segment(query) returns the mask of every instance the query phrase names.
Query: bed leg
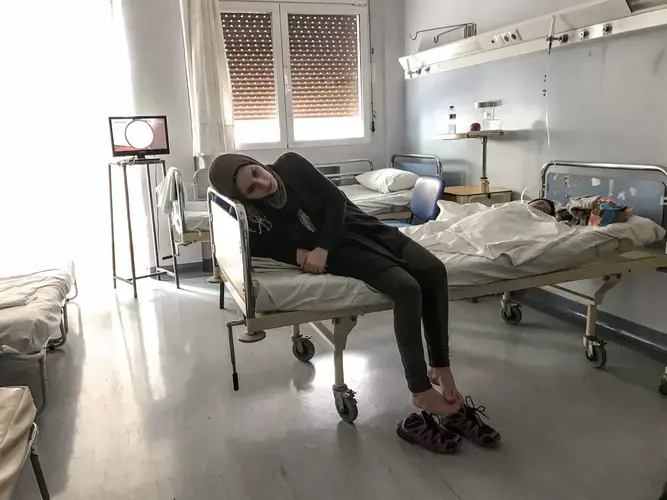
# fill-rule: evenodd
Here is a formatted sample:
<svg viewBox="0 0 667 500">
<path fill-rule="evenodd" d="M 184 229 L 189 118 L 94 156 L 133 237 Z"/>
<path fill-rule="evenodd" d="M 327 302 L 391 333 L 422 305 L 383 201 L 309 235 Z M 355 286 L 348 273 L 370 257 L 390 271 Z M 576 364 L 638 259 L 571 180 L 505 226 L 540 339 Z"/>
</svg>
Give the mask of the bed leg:
<svg viewBox="0 0 667 500">
<path fill-rule="evenodd" d="M 667 396 L 667 367 L 666 365 L 665 369 L 661 382 L 661 384 L 659 388 L 659 392 L 664 396 Z"/>
<path fill-rule="evenodd" d="M 598 338 L 596 333 L 596 329 L 598 306 L 601 305 L 607 292 L 616 286 L 621 281 L 621 275 L 603 276 L 603 283 L 596 292 L 591 302 L 587 307 L 587 311 L 586 330 L 584 338 L 585 354 L 587 360 L 596 368 L 601 368 L 605 366 L 607 361 L 606 342 Z"/>
<path fill-rule="evenodd" d="M 239 379 L 236 366 L 236 361 L 234 341 L 233 334 L 233 327 L 236 326 L 244 325 L 246 321 L 235 321 L 233 322 L 227 322 L 226 324 L 228 332 L 228 336 L 230 352 L 230 359 L 232 367 L 232 375 L 233 387 L 235 391 L 238 391 L 240 387 L 239 384 Z"/>
<path fill-rule="evenodd" d="M 37 411 L 37 415 L 41 415 L 47 403 L 47 378 L 45 362 L 46 358 L 46 352 L 39 358 L 38 363 L 40 375 L 41 399 L 41 403 Z"/>
<path fill-rule="evenodd" d="M 224 311 L 225 306 L 224 302 L 225 298 L 225 283 L 221 281 L 220 283 L 219 298 L 219 308 Z"/>
<path fill-rule="evenodd" d="M 358 418 L 358 408 L 354 391 L 348 388 L 345 382 L 344 374 L 343 353 L 346 347 L 348 335 L 356 325 L 357 321 L 357 317 L 345 317 L 333 319 L 334 329 L 333 335 L 334 345 L 334 359 L 335 381 L 333 388 L 334 397 L 337 410 L 342 420 L 348 423 L 352 423 Z"/>
<path fill-rule="evenodd" d="M 50 495 L 45 478 L 41 465 L 37 448 L 34 443 L 30 451 L 30 459 L 33 470 L 38 486 L 42 500 L 50 500 Z"/>
</svg>

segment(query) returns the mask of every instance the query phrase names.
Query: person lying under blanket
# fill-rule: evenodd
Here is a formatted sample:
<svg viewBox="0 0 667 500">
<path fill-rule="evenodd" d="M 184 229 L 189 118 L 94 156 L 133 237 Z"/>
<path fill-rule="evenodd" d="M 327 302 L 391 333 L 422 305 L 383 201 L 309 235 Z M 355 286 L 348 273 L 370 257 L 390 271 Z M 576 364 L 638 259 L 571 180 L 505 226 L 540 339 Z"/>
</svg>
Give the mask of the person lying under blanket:
<svg viewBox="0 0 667 500">
<path fill-rule="evenodd" d="M 571 198 L 565 207 L 557 207 L 553 201 L 545 198 L 541 198 L 535 199 L 528 203 L 529 207 L 536 209 L 554 217 L 558 220 L 569 225 L 578 225 L 594 227 L 598 226 L 602 227 L 613 223 L 626 222 L 628 217 L 632 212 L 632 208 L 625 205 L 620 205 L 608 198 L 597 196 L 584 196 Z"/>
<path fill-rule="evenodd" d="M 306 159 L 295 153 L 286 153 L 269 166 L 249 157 L 237 154 L 225 154 L 215 159 L 209 170 L 210 184 L 222 195 L 239 200 L 247 211 L 250 229 L 250 250 L 253 257 L 263 257 L 299 266 L 307 273 L 318 274 L 326 273 L 359 279 L 390 297 L 394 303 L 394 332 L 412 404 L 422 411 L 411 415 L 398 424 L 397 434 L 403 439 L 438 453 L 450 453 L 458 450 L 463 436 L 482 446 L 495 446 L 501 435 L 482 420 L 483 407 L 476 407 L 468 396 L 465 400 L 457 388 L 450 366 L 448 336 L 449 321 L 447 272 L 444 264 L 421 245 L 374 217 L 364 213 Z M 429 367 L 425 361 L 422 340 L 422 322 L 428 354 Z"/>
</svg>

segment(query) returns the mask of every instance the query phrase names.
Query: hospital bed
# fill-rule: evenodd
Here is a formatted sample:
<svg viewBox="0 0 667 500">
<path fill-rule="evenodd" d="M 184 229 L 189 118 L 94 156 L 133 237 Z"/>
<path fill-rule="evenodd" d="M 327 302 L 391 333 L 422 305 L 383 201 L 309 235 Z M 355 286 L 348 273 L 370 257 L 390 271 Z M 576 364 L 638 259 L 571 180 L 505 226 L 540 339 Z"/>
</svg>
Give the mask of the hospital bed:
<svg viewBox="0 0 667 500">
<path fill-rule="evenodd" d="M 173 208 L 168 216 L 170 231 L 170 242 L 172 254 L 168 258 L 172 259 L 174 268 L 174 275 L 177 288 L 180 288 L 180 277 L 178 269 L 178 256 L 180 247 L 187 246 L 196 243 L 210 243 L 209 218 L 206 197 L 206 191 L 209 185 L 208 174 L 208 169 L 200 169 L 195 172 L 193 178 L 193 186 L 194 196 L 192 201 L 188 201 L 181 171 L 175 167 L 171 167 L 166 175 L 174 175 L 176 198 L 173 202 Z M 214 274 L 210 281 L 219 282 L 219 275 L 214 262 Z"/>
<path fill-rule="evenodd" d="M 69 329 L 67 304 L 76 298 L 78 294 L 74 265 L 71 261 L 53 266 L 39 266 L 30 271 L 16 273 L 9 276 L 0 277 L 0 355 L 23 360 L 36 360 L 39 366 L 42 398 L 39 410 L 41 412 L 47 402 L 46 385 L 47 385 L 45 359 L 47 350 L 55 350 L 65 345 Z"/>
<path fill-rule="evenodd" d="M 352 422 L 357 418 L 358 409 L 354 391 L 345 384 L 343 357 L 349 335 L 356 325 L 358 316 L 391 309 L 392 305 L 387 298 L 356 280 L 325 275 L 318 276 L 298 275 L 288 280 L 278 272 L 261 274 L 253 269 L 249 248 L 249 230 L 246 212 L 241 204 L 218 193 L 210 187 L 208 194 L 214 256 L 226 281 L 226 287 L 243 314 L 243 319 L 226 323 L 231 358 L 233 387 L 239 389 L 233 333 L 233 328 L 243 326 L 247 329 L 244 337 L 247 342 L 254 334 L 259 341 L 269 329 L 292 326 L 292 351 L 298 360 L 308 362 L 316 352 L 311 337 L 302 334 L 300 325 L 309 324 L 333 349 L 335 376 L 333 392 L 336 409 L 344 422 Z M 613 253 L 600 258 L 593 252 L 592 260 L 570 268 L 566 265 L 557 270 L 474 285 L 450 286 L 450 301 L 490 295 L 502 295 L 501 312 L 504 320 L 517 325 L 521 318 L 520 304 L 512 299 L 511 292 L 537 287 L 546 287 L 587 305 L 587 324 L 584 339 L 585 358 L 597 369 L 605 365 L 607 357 L 605 343 L 595 335 L 597 311 L 605 296 L 626 274 L 643 269 L 657 269 L 667 266 L 666 248 L 662 244 L 657 248 L 642 248 L 622 253 Z M 548 173 L 563 169 L 572 169 L 595 176 L 647 176 L 660 186 L 659 196 L 645 202 L 660 208 L 661 214 L 666 203 L 665 190 L 667 171 L 664 167 L 650 165 L 604 164 L 553 161 L 543 167 L 541 177 L 542 195 L 547 194 Z M 561 284 L 587 279 L 600 279 L 601 283 L 596 293 L 590 296 L 569 290 Z M 272 308 L 272 299 L 290 297 L 289 310 Z M 225 288 L 221 286 L 221 305 Z M 332 321 L 330 328 L 324 321 Z"/>
<path fill-rule="evenodd" d="M 358 183 L 355 177 L 361 174 L 374 170 L 374 165 L 370 159 L 363 159 L 359 160 L 346 160 L 332 163 L 315 165 L 318 169 L 341 189 L 352 202 L 365 212 L 380 219 L 407 219 L 411 218 L 410 204 L 412 197 L 412 190 L 405 190 L 389 193 L 381 193 L 367 188 Z M 442 164 L 437 156 L 417 154 L 396 154 L 391 158 L 390 167 L 415 173 L 420 176 L 442 177 Z M 347 171 L 348 167 L 353 167 L 353 171 Z"/>
</svg>

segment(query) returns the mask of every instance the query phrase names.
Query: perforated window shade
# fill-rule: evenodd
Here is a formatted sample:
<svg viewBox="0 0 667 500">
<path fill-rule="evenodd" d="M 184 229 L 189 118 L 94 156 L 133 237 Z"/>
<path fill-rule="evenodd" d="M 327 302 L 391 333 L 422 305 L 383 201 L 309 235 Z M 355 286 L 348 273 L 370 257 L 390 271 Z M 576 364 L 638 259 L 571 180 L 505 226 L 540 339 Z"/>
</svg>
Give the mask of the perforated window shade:
<svg viewBox="0 0 667 500">
<path fill-rule="evenodd" d="M 288 14 L 290 61 L 294 118 L 305 118 L 349 117 L 359 115 L 359 48 L 358 15 L 318 15 Z"/>
<path fill-rule="evenodd" d="M 274 58 L 272 30 L 272 15 L 268 13 L 247 13 L 230 12 L 222 14 L 223 33 L 232 89 L 234 116 L 235 120 L 275 119 L 277 115 Z"/>
</svg>

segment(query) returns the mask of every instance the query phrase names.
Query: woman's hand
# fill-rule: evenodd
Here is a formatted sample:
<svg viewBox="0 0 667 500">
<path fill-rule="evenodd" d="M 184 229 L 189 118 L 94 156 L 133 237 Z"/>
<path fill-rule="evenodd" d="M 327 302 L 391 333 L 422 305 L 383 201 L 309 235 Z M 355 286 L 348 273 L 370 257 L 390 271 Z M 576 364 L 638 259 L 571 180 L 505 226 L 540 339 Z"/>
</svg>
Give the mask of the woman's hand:
<svg viewBox="0 0 667 500">
<path fill-rule="evenodd" d="M 296 261 L 298 266 L 302 268 L 303 268 L 305 262 L 309 251 L 304 249 L 297 249 Z"/>
<path fill-rule="evenodd" d="M 305 260 L 303 263 L 302 268 L 305 271 L 312 274 L 323 274 L 326 270 L 326 264 L 328 255 L 328 251 L 319 247 L 307 253 Z"/>
</svg>

